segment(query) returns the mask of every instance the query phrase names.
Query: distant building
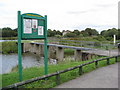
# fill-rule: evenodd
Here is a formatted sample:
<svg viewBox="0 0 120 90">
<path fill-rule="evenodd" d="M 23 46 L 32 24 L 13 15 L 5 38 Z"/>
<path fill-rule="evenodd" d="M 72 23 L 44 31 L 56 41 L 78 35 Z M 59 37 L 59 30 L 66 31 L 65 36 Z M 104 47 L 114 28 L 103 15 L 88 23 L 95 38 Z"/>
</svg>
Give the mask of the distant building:
<svg viewBox="0 0 120 90">
<path fill-rule="evenodd" d="M 63 30 L 62 34 L 63 36 L 66 35 L 66 34 L 72 32 L 68 30 L 67 31 Z"/>
</svg>

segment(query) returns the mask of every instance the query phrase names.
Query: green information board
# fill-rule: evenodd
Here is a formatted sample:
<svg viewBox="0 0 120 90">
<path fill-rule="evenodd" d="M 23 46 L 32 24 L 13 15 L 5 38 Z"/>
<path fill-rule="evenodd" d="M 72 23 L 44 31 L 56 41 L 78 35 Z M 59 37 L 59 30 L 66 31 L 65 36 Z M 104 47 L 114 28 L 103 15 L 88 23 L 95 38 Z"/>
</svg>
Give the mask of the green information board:
<svg viewBox="0 0 120 90">
<path fill-rule="evenodd" d="M 48 61 L 47 46 L 47 16 L 45 15 L 44 17 L 38 14 L 34 13 L 29 13 L 21 14 L 20 10 L 19 12 L 18 10 L 18 58 L 19 74 L 19 81 L 22 81 L 22 59 L 21 40 L 26 40 L 39 39 L 43 39 L 44 41 L 44 73 L 45 75 L 48 74 Z"/>
<path fill-rule="evenodd" d="M 38 14 L 30 13 L 24 13 L 26 14 L 22 14 L 21 16 L 21 20 L 22 24 L 21 22 L 22 28 L 22 33 L 21 31 L 22 37 L 22 39 L 44 39 L 45 38 L 45 34 L 47 27 L 46 29 L 47 25 L 46 27 L 47 23 L 46 25 L 47 21 L 47 16 L 44 17 Z"/>
</svg>

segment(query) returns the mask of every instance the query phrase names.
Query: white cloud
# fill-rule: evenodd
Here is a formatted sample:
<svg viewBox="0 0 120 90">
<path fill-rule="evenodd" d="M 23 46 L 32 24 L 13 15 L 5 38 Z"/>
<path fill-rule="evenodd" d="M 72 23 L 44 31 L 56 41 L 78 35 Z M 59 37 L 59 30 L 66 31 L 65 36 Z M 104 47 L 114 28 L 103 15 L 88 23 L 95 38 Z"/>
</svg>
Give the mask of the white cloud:
<svg viewBox="0 0 120 90">
<path fill-rule="evenodd" d="M 107 28 L 111 28 L 111 26 L 113 26 L 117 28 L 117 10 L 118 12 L 117 8 L 118 0 L 1 0 L 0 5 L 0 16 L 1 14 L 0 20 L 3 22 L 0 22 L 0 28 L 5 27 L 9 27 L 16 28 L 17 26 L 17 11 L 20 10 L 21 10 L 22 13 L 37 13 L 43 15 L 48 15 L 48 28 L 53 29 L 61 30 L 68 29 L 66 30 L 82 29 L 87 27 L 87 26 L 91 27 L 96 28 L 99 30 Z M 100 26 L 99 28 L 95 26 Z"/>
</svg>

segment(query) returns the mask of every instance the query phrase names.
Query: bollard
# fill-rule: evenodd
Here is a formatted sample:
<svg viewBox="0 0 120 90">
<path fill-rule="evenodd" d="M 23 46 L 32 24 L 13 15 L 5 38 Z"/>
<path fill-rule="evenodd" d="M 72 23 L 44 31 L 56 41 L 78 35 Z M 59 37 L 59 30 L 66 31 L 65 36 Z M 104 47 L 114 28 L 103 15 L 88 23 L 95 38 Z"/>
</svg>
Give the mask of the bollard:
<svg viewBox="0 0 120 90">
<path fill-rule="evenodd" d="M 109 65 L 110 64 L 109 59 L 108 57 L 107 61 L 107 65 Z"/>
<path fill-rule="evenodd" d="M 118 62 L 118 57 L 116 55 L 115 60 L 115 62 Z"/>
<path fill-rule="evenodd" d="M 79 75 L 82 75 L 83 73 L 82 66 L 80 66 L 79 69 Z"/>
<path fill-rule="evenodd" d="M 98 61 L 95 62 L 95 67 L 98 68 Z"/>
<path fill-rule="evenodd" d="M 59 85 L 60 83 L 60 76 L 59 72 L 57 72 L 56 79 L 56 85 Z"/>
</svg>

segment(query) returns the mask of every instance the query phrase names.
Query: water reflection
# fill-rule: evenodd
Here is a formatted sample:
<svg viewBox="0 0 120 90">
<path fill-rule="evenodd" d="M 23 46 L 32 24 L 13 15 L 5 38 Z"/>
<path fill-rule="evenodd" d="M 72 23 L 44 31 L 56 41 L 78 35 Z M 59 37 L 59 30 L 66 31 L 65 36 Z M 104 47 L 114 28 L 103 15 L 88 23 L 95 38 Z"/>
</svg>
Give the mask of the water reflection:
<svg viewBox="0 0 120 90">
<path fill-rule="evenodd" d="M 0 42 L 12 41 L 18 41 L 16 40 L 0 40 Z"/>
</svg>

